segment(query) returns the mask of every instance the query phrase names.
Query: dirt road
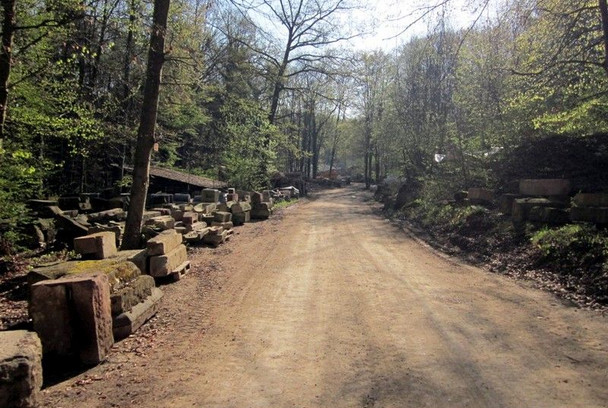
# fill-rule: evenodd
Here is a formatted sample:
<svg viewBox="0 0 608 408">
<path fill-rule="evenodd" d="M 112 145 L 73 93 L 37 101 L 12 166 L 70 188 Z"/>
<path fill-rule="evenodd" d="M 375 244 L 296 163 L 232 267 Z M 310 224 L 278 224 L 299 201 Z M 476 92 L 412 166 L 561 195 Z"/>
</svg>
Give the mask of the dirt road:
<svg viewBox="0 0 608 408">
<path fill-rule="evenodd" d="M 78 406 L 197 407 L 531 407 L 608 407 L 608 319 L 595 313 L 564 306 L 549 294 L 437 255 L 373 213 L 367 194 L 353 187 L 319 194 L 317 198 L 288 209 L 280 219 L 244 226 L 230 243 L 216 250 L 200 249 L 194 255 L 194 271 L 177 284 L 165 287 L 166 294 L 160 315 L 139 334 L 118 344 L 107 363 L 45 390 L 45 405 L 56 407 Z"/>
</svg>

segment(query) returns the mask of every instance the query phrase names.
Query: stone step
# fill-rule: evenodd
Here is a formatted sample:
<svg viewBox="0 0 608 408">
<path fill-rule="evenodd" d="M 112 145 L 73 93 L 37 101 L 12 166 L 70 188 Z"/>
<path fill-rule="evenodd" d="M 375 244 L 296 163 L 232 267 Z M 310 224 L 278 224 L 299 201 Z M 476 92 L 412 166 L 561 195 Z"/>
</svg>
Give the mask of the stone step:
<svg viewBox="0 0 608 408">
<path fill-rule="evenodd" d="M 153 288 L 150 296 L 149 296 L 143 301 L 133 307 L 131 311 L 120 314 L 113 319 L 113 332 L 114 338 L 118 340 L 127 337 L 139 329 L 143 324 L 157 313 L 163 294 L 159 288 Z"/>
</svg>

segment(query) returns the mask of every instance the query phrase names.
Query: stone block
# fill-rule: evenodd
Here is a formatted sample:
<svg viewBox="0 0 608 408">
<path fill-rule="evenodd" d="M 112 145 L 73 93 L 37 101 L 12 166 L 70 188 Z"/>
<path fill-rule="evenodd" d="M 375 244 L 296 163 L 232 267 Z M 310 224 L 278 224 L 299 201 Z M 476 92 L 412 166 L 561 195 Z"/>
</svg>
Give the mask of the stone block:
<svg viewBox="0 0 608 408">
<path fill-rule="evenodd" d="M 231 207 L 231 211 L 233 215 L 240 213 L 251 211 L 252 207 L 248 202 L 237 202 Z"/>
<path fill-rule="evenodd" d="M 151 210 L 147 211 L 144 211 L 143 215 L 142 216 L 142 221 L 145 222 L 151 219 L 165 215 L 164 213 L 163 215 L 163 211 L 157 210 Z"/>
<path fill-rule="evenodd" d="M 239 200 L 239 195 L 236 193 L 228 193 L 226 199 L 227 201 L 231 201 L 238 202 Z"/>
<path fill-rule="evenodd" d="M 169 208 L 153 208 L 149 211 L 154 211 L 159 213 L 159 215 L 171 215 L 171 209 Z"/>
<path fill-rule="evenodd" d="M 63 210 L 79 210 L 80 200 L 81 199 L 77 196 L 73 197 L 60 197 L 58 200 L 58 206 Z"/>
<path fill-rule="evenodd" d="M 220 197 L 220 191 L 216 189 L 204 189 L 202 192 L 202 201 L 208 203 L 216 203 L 219 201 Z"/>
<path fill-rule="evenodd" d="M 543 207 L 564 208 L 565 204 L 561 202 L 544 198 L 520 198 L 518 199 L 514 199 L 511 214 L 514 221 L 519 222 L 527 221 L 530 210 L 534 207 Z"/>
<path fill-rule="evenodd" d="M 207 234 L 203 239 L 204 243 L 215 247 L 226 241 L 226 237 L 228 236 L 228 231 L 224 230 L 216 234 Z"/>
<path fill-rule="evenodd" d="M 129 283 L 129 285 L 117 291 L 111 295 L 111 301 L 112 315 L 116 316 L 122 313 L 130 311 L 132 307 L 145 300 L 149 296 L 151 295 L 152 290 L 155 286 L 155 282 L 154 278 L 148 275 L 142 275 L 135 280 Z"/>
<path fill-rule="evenodd" d="M 493 190 L 488 189 L 484 188 L 468 188 L 468 198 L 471 203 L 478 204 L 488 204 L 493 202 L 495 194 Z"/>
<path fill-rule="evenodd" d="M 523 195 L 532 196 L 567 196 L 571 190 L 571 182 L 567 179 L 522 179 L 519 183 L 519 193 Z"/>
<path fill-rule="evenodd" d="M 228 222 L 232 220 L 232 214 L 229 212 L 223 211 L 219 211 L 214 214 L 214 221 L 219 222 Z"/>
<path fill-rule="evenodd" d="M 268 219 L 270 216 L 272 212 L 272 208 L 270 204 L 271 203 L 264 202 L 263 203 L 255 204 L 252 209 L 251 212 L 251 219 Z"/>
<path fill-rule="evenodd" d="M 175 229 L 177 233 L 182 234 L 182 235 L 187 233 L 189 229 L 182 225 L 183 226 L 176 226 Z"/>
<path fill-rule="evenodd" d="M 106 259 L 117 255 L 116 240 L 116 234 L 113 232 L 106 231 L 80 237 L 74 238 L 74 250 L 85 257 L 90 257 L 94 259 Z"/>
<path fill-rule="evenodd" d="M 251 202 L 251 193 L 248 191 L 242 190 L 238 190 L 237 193 L 239 197 L 239 200 L 243 202 Z"/>
<path fill-rule="evenodd" d="M 572 201 L 575 206 L 582 207 L 608 207 L 608 193 L 579 193 L 574 196 Z"/>
<path fill-rule="evenodd" d="M 184 204 L 179 204 L 179 209 L 185 213 L 188 212 L 193 212 L 194 210 L 194 205 L 193 205 L 189 203 L 182 203 Z"/>
<path fill-rule="evenodd" d="M 175 203 L 187 203 L 191 202 L 191 198 L 190 194 L 180 193 L 176 193 L 173 195 L 173 199 Z"/>
<path fill-rule="evenodd" d="M 108 210 L 90 214 L 88 214 L 88 222 L 91 223 L 107 224 L 111 221 L 120 222 L 126 220 L 127 213 L 121 209 L 115 209 L 111 210 Z"/>
<path fill-rule="evenodd" d="M 508 193 L 510 194 L 504 194 L 499 197 L 499 211 L 506 215 L 511 215 L 513 206 L 514 199 L 522 197 L 516 194 L 512 194 Z"/>
<path fill-rule="evenodd" d="M 216 209 L 218 204 L 214 203 L 209 203 L 203 202 L 198 204 L 194 207 L 194 211 L 197 213 L 209 214 L 213 213 Z"/>
<path fill-rule="evenodd" d="M 95 225 L 88 228 L 88 235 L 95 234 L 101 232 L 110 232 L 114 233 L 115 237 L 116 245 L 118 246 L 120 242 L 122 237 L 123 229 L 121 225 L 115 224 L 110 225 Z"/>
<path fill-rule="evenodd" d="M 43 381 L 41 359 L 42 361 L 42 348 L 40 340 L 35 332 L 21 331 L 0 331 L 0 378 L 0 407 L 21 408 L 33 408 L 38 406 L 39 396 Z"/>
<path fill-rule="evenodd" d="M 236 189 L 234 188 L 228 188 L 227 191 L 228 194 L 234 194 L 236 193 Z"/>
<path fill-rule="evenodd" d="M 151 294 L 143 301 L 132 307 L 131 311 L 122 313 L 114 318 L 113 323 L 113 334 L 116 339 L 121 339 L 126 337 L 138 330 L 143 324 L 157 313 L 163 294 L 161 290 L 155 287 L 151 289 Z"/>
<path fill-rule="evenodd" d="M 177 221 L 183 221 L 183 219 L 184 211 L 183 211 L 179 209 L 172 209 L 171 212 L 171 216 Z"/>
<path fill-rule="evenodd" d="M 160 193 L 156 194 L 150 194 L 147 199 L 147 204 L 152 207 L 153 206 L 161 205 L 166 204 L 173 203 L 173 195 L 171 194 L 163 193 Z"/>
<path fill-rule="evenodd" d="M 530 209 L 528 215 L 528 220 L 534 222 L 557 225 L 561 225 L 566 224 L 570 221 L 570 216 L 568 211 L 564 209 L 559 208 L 547 207 L 543 207 L 535 206 Z"/>
<path fill-rule="evenodd" d="M 572 207 L 570 217 L 573 222 L 587 222 L 604 225 L 608 223 L 608 207 Z"/>
<path fill-rule="evenodd" d="M 197 222 L 198 220 L 198 213 L 196 212 L 185 212 L 183 215 L 183 216 L 182 220 L 185 225 L 191 225 Z"/>
<path fill-rule="evenodd" d="M 272 191 L 270 190 L 263 190 L 262 193 L 262 202 L 271 202 L 272 198 Z"/>
<path fill-rule="evenodd" d="M 211 214 L 199 214 L 199 219 L 201 222 L 205 222 L 208 226 L 215 220 L 215 215 Z"/>
<path fill-rule="evenodd" d="M 178 233 L 175 229 L 171 229 L 163 231 L 155 237 L 148 240 L 146 244 L 148 256 L 153 256 L 162 255 L 170 252 L 179 246 L 182 242 L 182 235 Z"/>
<path fill-rule="evenodd" d="M 168 253 L 150 257 L 150 275 L 154 277 L 161 277 L 166 276 L 172 273 L 174 269 L 187 260 L 187 252 L 186 248 L 182 243 L 180 245 Z"/>
<path fill-rule="evenodd" d="M 97 364 L 105 359 L 114 342 L 112 331 L 112 325 L 110 295 L 110 287 L 107 275 L 103 274 L 94 274 L 83 276 L 76 276 L 54 280 L 49 280 L 36 283 L 31 287 L 30 315 L 33 321 L 33 325 L 41 340 L 44 353 L 58 357 L 78 356 L 79 360 L 85 364 Z"/>
<path fill-rule="evenodd" d="M 175 219 L 171 216 L 158 216 L 160 217 L 155 217 L 145 222 L 145 225 L 154 227 L 158 229 L 165 230 L 173 229 L 175 226 Z"/>
<path fill-rule="evenodd" d="M 27 277 L 28 283 L 31 286 L 38 282 L 63 278 L 69 278 L 100 273 L 106 275 L 112 291 L 117 290 L 141 275 L 141 270 L 137 265 L 127 259 L 131 257 L 141 258 L 141 250 L 134 251 L 120 251 L 117 257 L 101 260 L 90 260 L 63 262 L 42 267 L 37 268 L 28 273 Z"/>
<path fill-rule="evenodd" d="M 227 201 L 217 205 L 217 211 L 224 212 L 230 212 L 232 207 L 232 206 L 236 204 L 236 202 L 232 201 Z"/>
<path fill-rule="evenodd" d="M 251 202 L 255 205 L 263 202 L 263 196 L 261 193 L 257 192 L 252 192 L 250 198 L 251 196 Z"/>
<path fill-rule="evenodd" d="M 227 230 L 233 228 L 234 225 L 232 221 L 226 222 L 220 222 L 214 221 L 211 225 L 211 227 L 221 227 L 225 230 Z"/>
<path fill-rule="evenodd" d="M 244 212 L 233 214 L 233 222 L 235 226 L 239 226 L 244 224 L 245 223 L 250 222 L 251 218 L 251 212 L 249 211 L 245 211 L 247 212 Z"/>
</svg>

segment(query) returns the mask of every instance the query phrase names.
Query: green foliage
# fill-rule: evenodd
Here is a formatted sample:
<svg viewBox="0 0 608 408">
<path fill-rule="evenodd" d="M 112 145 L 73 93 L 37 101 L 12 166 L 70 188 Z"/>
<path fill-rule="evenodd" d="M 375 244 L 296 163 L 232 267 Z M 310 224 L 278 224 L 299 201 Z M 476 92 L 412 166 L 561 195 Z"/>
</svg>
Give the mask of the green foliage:
<svg viewBox="0 0 608 408">
<path fill-rule="evenodd" d="M 593 226 L 578 224 L 573 224 L 553 229 L 546 228 L 537 232 L 532 236 L 531 241 L 540 252 L 542 262 L 556 267 L 564 273 L 570 273 L 583 270 L 595 264 L 603 264 L 606 269 L 606 262 L 608 259 L 608 237 L 604 231 L 600 231 Z"/>
</svg>

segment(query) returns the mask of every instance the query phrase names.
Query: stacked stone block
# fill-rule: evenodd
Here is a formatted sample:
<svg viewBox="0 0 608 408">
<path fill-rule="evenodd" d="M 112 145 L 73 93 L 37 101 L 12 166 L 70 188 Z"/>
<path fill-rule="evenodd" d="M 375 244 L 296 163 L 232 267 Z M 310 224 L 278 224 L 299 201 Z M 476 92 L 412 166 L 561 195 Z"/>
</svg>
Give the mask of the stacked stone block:
<svg viewBox="0 0 608 408">
<path fill-rule="evenodd" d="M 171 275 L 175 276 L 181 274 L 181 272 L 189 268 L 189 262 L 187 259 L 187 252 L 186 248 L 182 243 L 183 236 L 174 230 L 170 230 L 158 235 L 158 236 L 148 240 L 147 245 L 149 257 L 149 274 L 157 279 Z"/>
</svg>

